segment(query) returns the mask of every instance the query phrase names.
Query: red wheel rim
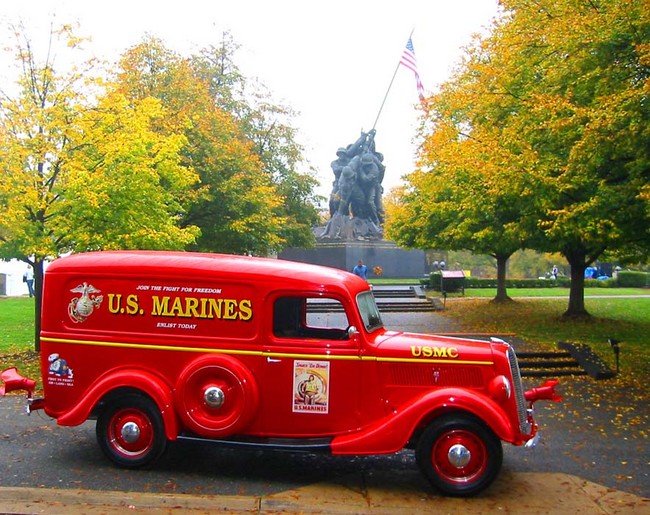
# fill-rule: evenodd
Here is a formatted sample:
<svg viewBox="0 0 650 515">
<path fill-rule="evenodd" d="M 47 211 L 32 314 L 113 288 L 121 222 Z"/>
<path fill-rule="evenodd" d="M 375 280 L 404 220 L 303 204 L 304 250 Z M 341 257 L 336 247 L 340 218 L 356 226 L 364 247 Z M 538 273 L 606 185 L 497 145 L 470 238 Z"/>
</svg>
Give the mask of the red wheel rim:
<svg viewBox="0 0 650 515">
<path fill-rule="evenodd" d="M 154 429 L 148 416 L 141 411 L 133 408 L 126 408 L 118 411 L 112 415 L 108 427 L 108 439 L 109 443 L 115 452 L 129 458 L 137 458 L 145 454 L 151 450 L 154 440 Z"/>
<path fill-rule="evenodd" d="M 488 461 L 488 454 L 484 442 L 473 432 L 465 430 L 453 430 L 443 434 L 436 442 L 432 449 L 432 465 L 437 474 L 445 481 L 458 484 L 470 483 L 480 478 L 487 469 Z"/>
</svg>

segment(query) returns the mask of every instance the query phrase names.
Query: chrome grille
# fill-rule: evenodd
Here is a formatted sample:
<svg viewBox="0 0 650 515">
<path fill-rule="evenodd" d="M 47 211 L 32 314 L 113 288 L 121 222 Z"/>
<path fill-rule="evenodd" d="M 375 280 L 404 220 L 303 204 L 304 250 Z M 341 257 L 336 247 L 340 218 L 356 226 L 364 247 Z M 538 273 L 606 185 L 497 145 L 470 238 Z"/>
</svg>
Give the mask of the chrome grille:
<svg viewBox="0 0 650 515">
<path fill-rule="evenodd" d="M 517 358 L 514 349 L 509 348 L 507 353 L 512 375 L 513 387 L 515 395 L 515 399 L 517 408 L 520 432 L 527 435 L 531 433 L 532 427 L 528 420 L 526 402 L 524 396 L 523 388 L 520 371 Z"/>
</svg>

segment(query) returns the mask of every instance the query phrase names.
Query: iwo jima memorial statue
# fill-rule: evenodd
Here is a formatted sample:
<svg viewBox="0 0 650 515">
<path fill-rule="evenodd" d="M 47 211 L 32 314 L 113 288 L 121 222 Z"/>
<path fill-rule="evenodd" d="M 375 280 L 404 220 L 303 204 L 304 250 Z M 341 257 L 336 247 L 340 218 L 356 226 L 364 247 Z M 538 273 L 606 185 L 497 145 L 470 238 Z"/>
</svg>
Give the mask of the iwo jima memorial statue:
<svg viewBox="0 0 650 515">
<path fill-rule="evenodd" d="M 383 226 L 385 214 L 382 201 L 383 191 L 382 184 L 386 170 L 383 155 L 376 150 L 375 141 L 376 130 L 372 129 L 367 133 L 362 131 L 360 136 L 355 142 L 336 150 L 336 158 L 331 164 L 334 180 L 329 199 L 329 219 L 324 227 L 315 227 L 316 246 L 312 249 L 290 248 L 280 254 L 281 258 L 330 266 L 350 271 L 361 259 L 368 267 L 371 274 L 394 278 L 405 278 L 422 277 L 426 271 L 425 254 L 422 250 L 409 250 L 400 248 L 394 243 L 383 239 Z"/>
<path fill-rule="evenodd" d="M 281 252 L 280 258 L 325 265 L 350 271 L 361 259 L 373 274 L 393 278 L 407 278 L 422 277 L 427 270 L 425 252 L 420 250 L 408 250 L 400 248 L 394 243 L 383 239 L 384 211 L 382 201 L 383 188 L 382 184 L 386 170 L 383 155 L 375 149 L 375 139 L 377 122 L 398 70 L 402 65 L 414 73 L 420 99 L 424 101 L 424 90 L 418 74 L 411 34 L 393 74 L 372 129 L 367 133 L 362 131 L 360 136 L 355 142 L 337 150 L 337 158 L 331 163 L 334 179 L 329 202 L 330 218 L 324 228 L 315 228 L 316 246 L 312 249 L 291 248 Z"/>
<path fill-rule="evenodd" d="M 374 240 L 381 239 L 383 234 L 384 211 L 382 203 L 383 188 L 382 184 L 386 168 L 383 163 L 383 155 L 376 151 L 374 137 L 377 132 L 373 129 L 368 133 L 363 132 L 356 142 L 345 147 L 341 147 L 336 151 L 337 158 L 331 164 L 334 180 L 329 202 L 330 218 L 324 230 L 316 229 L 316 236 L 320 242 L 330 239 L 348 240 Z"/>
</svg>

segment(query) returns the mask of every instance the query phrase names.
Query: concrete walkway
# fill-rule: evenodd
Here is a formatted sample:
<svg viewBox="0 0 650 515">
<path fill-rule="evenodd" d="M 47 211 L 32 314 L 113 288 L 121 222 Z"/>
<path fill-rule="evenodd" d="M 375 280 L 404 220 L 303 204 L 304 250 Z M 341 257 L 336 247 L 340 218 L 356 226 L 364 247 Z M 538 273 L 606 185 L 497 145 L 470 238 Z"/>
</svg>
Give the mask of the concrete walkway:
<svg viewBox="0 0 650 515">
<path fill-rule="evenodd" d="M 472 498 L 450 498 L 440 497 L 421 489 L 421 483 L 413 484 L 410 478 L 396 476 L 390 489 L 385 488 L 389 478 L 372 475 L 353 475 L 333 482 L 321 483 L 264 497 L 136 493 L 22 488 L 0 488 L 0 513 L 43 513 L 54 515 L 138 513 L 143 514 L 186 513 L 241 513 L 264 514 L 280 513 L 329 514 L 391 514 L 460 513 L 485 514 L 491 513 L 562 514 L 650 514 L 650 500 L 603 487 L 567 474 L 522 473 L 514 475 L 503 474 L 483 495 Z"/>
</svg>

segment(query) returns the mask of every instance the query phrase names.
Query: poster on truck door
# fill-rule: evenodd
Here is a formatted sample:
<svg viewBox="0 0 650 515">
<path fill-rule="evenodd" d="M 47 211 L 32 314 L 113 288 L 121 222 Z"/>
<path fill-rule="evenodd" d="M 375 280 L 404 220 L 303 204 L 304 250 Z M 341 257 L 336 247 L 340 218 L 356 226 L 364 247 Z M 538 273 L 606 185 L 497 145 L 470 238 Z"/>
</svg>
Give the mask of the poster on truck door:
<svg viewBox="0 0 650 515">
<path fill-rule="evenodd" d="M 294 360 L 293 407 L 293 412 L 298 413 L 306 413 L 327 414 L 329 406 L 329 381 L 330 363 L 326 361 Z"/>
</svg>

